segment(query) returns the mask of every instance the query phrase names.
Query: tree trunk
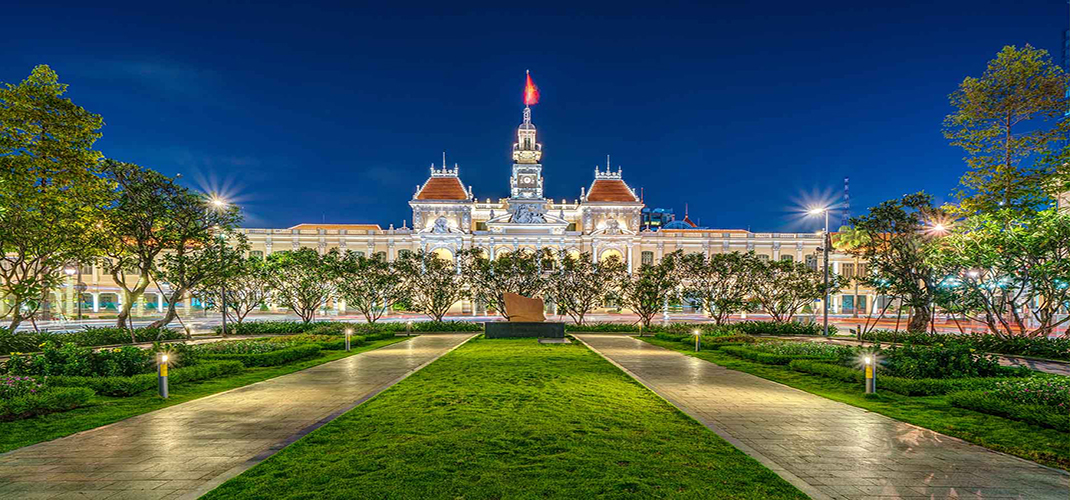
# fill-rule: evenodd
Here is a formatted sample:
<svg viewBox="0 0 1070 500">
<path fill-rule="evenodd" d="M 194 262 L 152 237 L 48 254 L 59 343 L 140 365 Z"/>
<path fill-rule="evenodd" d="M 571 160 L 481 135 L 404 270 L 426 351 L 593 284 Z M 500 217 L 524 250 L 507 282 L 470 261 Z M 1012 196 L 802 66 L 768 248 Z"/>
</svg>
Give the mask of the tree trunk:
<svg viewBox="0 0 1070 500">
<path fill-rule="evenodd" d="M 924 332 L 928 330 L 929 326 L 931 311 L 926 307 L 918 307 L 913 307 L 913 313 L 908 323 L 907 328 L 908 332 Z"/>
</svg>

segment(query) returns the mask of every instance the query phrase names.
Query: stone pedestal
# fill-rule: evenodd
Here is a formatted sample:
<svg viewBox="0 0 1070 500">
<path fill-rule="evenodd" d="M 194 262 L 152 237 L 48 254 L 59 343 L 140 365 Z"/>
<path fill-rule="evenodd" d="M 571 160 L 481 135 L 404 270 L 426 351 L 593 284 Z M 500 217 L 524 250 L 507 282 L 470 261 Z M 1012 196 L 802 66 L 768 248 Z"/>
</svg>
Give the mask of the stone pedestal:
<svg viewBox="0 0 1070 500">
<path fill-rule="evenodd" d="M 489 339 L 498 338 L 564 338 L 564 323 L 542 322 L 517 322 L 512 321 L 508 322 L 485 322 L 485 337 Z"/>
</svg>

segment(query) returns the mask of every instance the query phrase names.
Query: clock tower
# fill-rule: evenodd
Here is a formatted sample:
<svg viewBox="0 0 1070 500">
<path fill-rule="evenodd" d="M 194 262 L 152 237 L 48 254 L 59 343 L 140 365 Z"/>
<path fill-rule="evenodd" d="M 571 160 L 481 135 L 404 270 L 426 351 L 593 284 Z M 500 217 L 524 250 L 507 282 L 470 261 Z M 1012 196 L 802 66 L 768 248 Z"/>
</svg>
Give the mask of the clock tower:
<svg viewBox="0 0 1070 500">
<path fill-rule="evenodd" d="M 513 162 L 511 183 L 511 199 L 516 200 L 543 200 L 543 184 L 541 158 L 541 144 L 536 142 L 536 129 L 531 120 L 531 108 L 527 105 L 523 111 L 523 123 L 518 127 L 517 136 L 517 141 L 513 146 Z"/>
</svg>

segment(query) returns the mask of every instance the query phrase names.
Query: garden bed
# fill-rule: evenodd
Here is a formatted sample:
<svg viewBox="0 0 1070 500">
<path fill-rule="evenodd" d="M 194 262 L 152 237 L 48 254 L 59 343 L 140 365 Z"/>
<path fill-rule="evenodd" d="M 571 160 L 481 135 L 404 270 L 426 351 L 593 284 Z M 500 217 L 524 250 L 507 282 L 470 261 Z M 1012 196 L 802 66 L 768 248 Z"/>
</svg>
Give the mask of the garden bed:
<svg viewBox="0 0 1070 500">
<path fill-rule="evenodd" d="M 49 378 L 50 385 L 65 387 L 82 387 L 89 388 L 101 395 L 116 397 L 126 397 L 135 395 L 157 387 L 158 381 L 156 372 L 123 377 L 119 376 L 103 377 L 59 376 Z M 223 360 L 216 362 L 210 362 L 172 369 L 169 373 L 169 386 L 175 386 L 190 382 L 199 381 L 240 372 L 246 367 L 240 361 L 232 360 Z"/>
<path fill-rule="evenodd" d="M 18 332 L 14 333 L 0 327 L 0 354 L 39 352 L 45 342 L 54 342 L 60 344 L 70 343 L 82 347 L 92 347 L 131 344 L 131 334 L 130 330 L 114 327 L 87 327 L 80 331 L 70 332 Z M 135 336 L 138 342 L 152 342 L 164 340 L 185 339 L 185 334 L 177 330 L 165 328 L 138 328 L 133 330 Z"/>
</svg>

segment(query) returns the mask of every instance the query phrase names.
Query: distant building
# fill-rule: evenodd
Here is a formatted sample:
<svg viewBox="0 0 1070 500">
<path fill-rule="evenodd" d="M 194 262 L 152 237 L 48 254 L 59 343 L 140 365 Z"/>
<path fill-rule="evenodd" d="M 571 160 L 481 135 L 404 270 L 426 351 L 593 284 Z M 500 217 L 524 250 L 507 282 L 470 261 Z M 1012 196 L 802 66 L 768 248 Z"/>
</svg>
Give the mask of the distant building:
<svg viewBox="0 0 1070 500">
<path fill-rule="evenodd" d="M 642 230 L 656 231 L 664 227 L 669 223 L 675 220 L 674 209 L 652 208 L 647 207 L 642 210 Z"/>
</svg>

